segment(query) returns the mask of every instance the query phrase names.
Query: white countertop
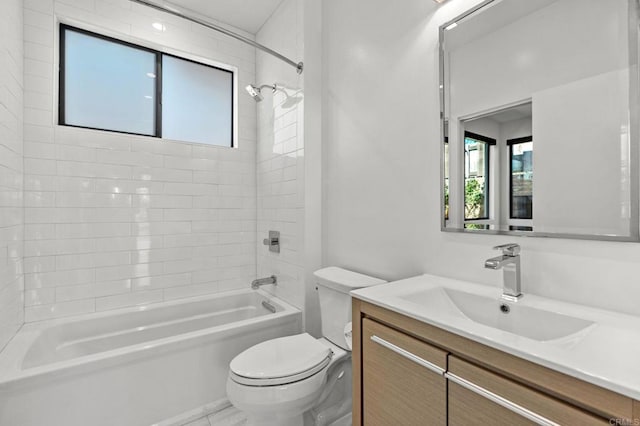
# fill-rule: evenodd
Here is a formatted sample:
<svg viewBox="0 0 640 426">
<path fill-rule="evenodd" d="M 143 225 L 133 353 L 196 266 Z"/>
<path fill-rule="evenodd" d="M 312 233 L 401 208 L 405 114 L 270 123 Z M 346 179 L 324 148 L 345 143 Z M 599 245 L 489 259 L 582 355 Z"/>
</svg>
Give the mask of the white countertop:
<svg viewBox="0 0 640 426">
<path fill-rule="evenodd" d="M 530 361 L 635 399 L 640 401 L 640 317 L 622 314 L 554 300 L 526 294 L 517 304 L 593 321 L 595 324 L 576 334 L 555 340 L 537 341 L 472 321 L 459 312 L 454 312 L 423 299 L 410 300 L 407 296 L 417 291 L 441 288 L 454 289 L 499 300 L 503 289 L 426 274 L 416 277 L 358 290 L 351 292 L 353 297 L 388 309 Z"/>
</svg>

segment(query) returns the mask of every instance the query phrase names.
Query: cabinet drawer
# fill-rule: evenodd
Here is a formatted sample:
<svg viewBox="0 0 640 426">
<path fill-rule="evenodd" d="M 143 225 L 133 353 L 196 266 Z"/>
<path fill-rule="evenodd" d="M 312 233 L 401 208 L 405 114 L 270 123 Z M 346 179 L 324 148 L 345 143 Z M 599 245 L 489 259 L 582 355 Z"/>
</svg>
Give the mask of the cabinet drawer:
<svg viewBox="0 0 640 426">
<path fill-rule="evenodd" d="M 410 336 L 368 319 L 362 319 L 362 336 L 363 424 L 368 426 L 387 425 L 446 425 L 446 380 L 443 374 L 446 369 L 447 353 Z"/>
<path fill-rule="evenodd" d="M 448 378 L 449 424 L 454 426 L 459 425 L 530 425 L 534 424 L 561 425 L 610 425 L 609 421 L 593 415 L 566 403 L 521 385 L 508 379 L 468 363 L 454 356 L 450 356 Z"/>
</svg>

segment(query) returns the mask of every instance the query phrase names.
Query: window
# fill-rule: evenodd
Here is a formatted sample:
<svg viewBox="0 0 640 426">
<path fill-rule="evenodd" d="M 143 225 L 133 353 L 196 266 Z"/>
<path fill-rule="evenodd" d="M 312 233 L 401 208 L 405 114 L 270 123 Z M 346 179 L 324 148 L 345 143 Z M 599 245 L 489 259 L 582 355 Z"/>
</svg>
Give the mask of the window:
<svg viewBox="0 0 640 426">
<path fill-rule="evenodd" d="M 489 219 L 489 176 L 490 154 L 490 146 L 495 145 L 497 140 L 488 137 L 465 131 L 464 136 L 465 180 L 465 220 L 484 219 Z"/>
<path fill-rule="evenodd" d="M 532 219 L 533 173 L 532 163 L 533 159 L 533 146 L 532 137 L 525 137 L 506 141 L 509 147 L 510 169 L 509 194 L 510 192 L 510 218 L 515 219 Z"/>
<path fill-rule="evenodd" d="M 449 160 L 449 150 L 448 127 L 448 121 L 445 121 L 443 126 L 444 142 L 444 203 L 443 201 L 444 209 L 444 217 L 445 221 L 449 219 Z"/>
<path fill-rule="evenodd" d="M 223 146 L 233 147 L 233 127 L 234 75 L 231 71 L 180 58 L 76 28 L 60 25 L 60 63 L 59 124 L 63 125 L 141 135 Z"/>
</svg>

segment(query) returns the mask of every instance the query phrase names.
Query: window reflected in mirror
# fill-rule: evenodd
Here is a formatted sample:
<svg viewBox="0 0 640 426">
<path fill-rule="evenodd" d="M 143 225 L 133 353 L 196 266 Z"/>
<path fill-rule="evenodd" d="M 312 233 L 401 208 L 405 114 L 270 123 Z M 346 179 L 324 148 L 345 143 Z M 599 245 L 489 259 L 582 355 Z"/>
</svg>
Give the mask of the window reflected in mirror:
<svg viewBox="0 0 640 426">
<path fill-rule="evenodd" d="M 459 144 L 463 149 L 457 149 L 447 140 L 445 147 L 445 195 L 449 203 L 450 180 L 455 181 L 449 174 L 450 161 L 456 162 L 455 155 L 462 155 L 463 197 L 460 206 L 446 204 L 446 220 L 453 219 L 457 216 L 462 217 L 464 228 L 479 230 L 496 229 L 525 231 L 532 229 L 533 209 L 533 160 L 532 105 L 529 100 L 516 105 L 460 120 L 460 129 L 456 132 L 461 140 Z"/>
<path fill-rule="evenodd" d="M 523 138 L 507 140 L 507 144 L 509 148 L 510 180 L 510 219 L 533 219 L 533 145 L 532 136 Z"/>
<path fill-rule="evenodd" d="M 489 189 L 490 169 L 489 165 L 490 159 L 490 146 L 495 145 L 495 140 L 469 132 L 465 132 L 464 139 L 465 173 L 465 200 L 464 207 L 465 220 L 485 219 L 489 219 Z"/>
</svg>

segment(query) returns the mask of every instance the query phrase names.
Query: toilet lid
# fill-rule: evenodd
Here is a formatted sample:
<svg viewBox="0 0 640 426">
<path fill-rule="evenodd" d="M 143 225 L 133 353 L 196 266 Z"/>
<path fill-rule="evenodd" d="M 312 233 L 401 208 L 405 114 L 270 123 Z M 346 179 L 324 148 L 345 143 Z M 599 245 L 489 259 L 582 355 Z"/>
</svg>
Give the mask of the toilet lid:
<svg viewBox="0 0 640 426">
<path fill-rule="evenodd" d="M 306 333 L 274 339 L 256 345 L 239 354 L 230 362 L 230 368 L 232 379 L 243 384 L 258 385 L 275 385 L 304 379 L 318 372 L 328 364 L 332 355 L 331 349 Z"/>
</svg>

